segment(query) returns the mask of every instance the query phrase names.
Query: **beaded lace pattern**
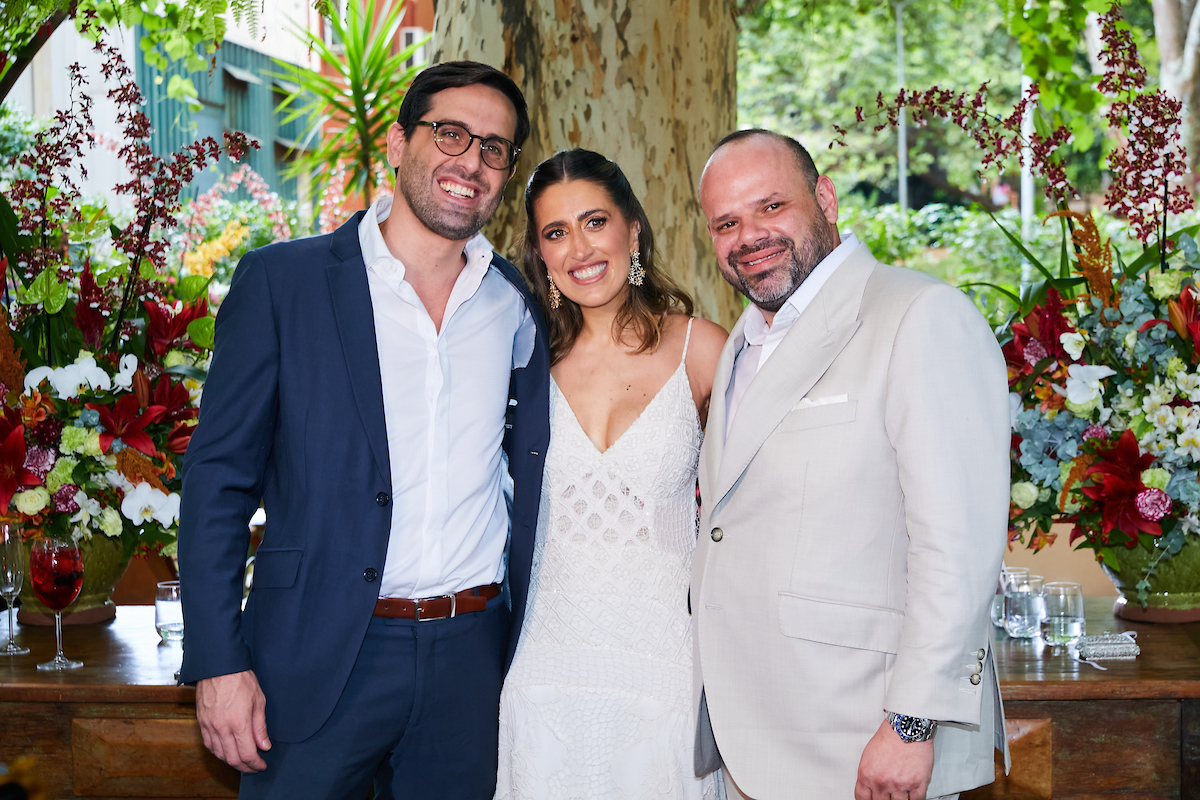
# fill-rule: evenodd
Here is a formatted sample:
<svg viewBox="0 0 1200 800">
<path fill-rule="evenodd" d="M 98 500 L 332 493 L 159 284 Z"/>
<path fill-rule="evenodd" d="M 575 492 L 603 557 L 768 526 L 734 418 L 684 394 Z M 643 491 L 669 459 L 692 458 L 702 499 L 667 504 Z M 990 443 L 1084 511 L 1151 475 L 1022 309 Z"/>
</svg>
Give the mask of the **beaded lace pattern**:
<svg viewBox="0 0 1200 800">
<path fill-rule="evenodd" d="M 547 455 L 528 609 L 519 646 L 501 697 L 498 799 L 547 800 L 655 798 L 717 799 L 719 780 L 693 778 L 692 637 L 686 603 L 696 531 L 695 480 L 702 434 L 685 367 L 684 360 L 630 427 L 602 454 L 586 435 L 557 384 L 551 383 L 551 444 Z"/>
</svg>

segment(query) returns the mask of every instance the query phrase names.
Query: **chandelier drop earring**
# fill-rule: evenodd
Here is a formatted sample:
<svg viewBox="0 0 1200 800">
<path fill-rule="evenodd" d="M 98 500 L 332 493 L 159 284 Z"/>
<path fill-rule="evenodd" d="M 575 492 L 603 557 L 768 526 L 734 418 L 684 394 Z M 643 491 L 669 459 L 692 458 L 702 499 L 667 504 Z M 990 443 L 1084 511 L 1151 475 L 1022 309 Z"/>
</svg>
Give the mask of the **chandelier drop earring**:
<svg viewBox="0 0 1200 800">
<path fill-rule="evenodd" d="M 629 283 L 634 286 L 641 286 L 645 276 L 645 269 L 641 264 L 639 251 L 635 251 L 631 257 L 631 262 L 628 279 Z"/>
<path fill-rule="evenodd" d="M 557 309 L 560 307 L 562 298 L 561 293 L 557 286 L 555 284 L 552 277 L 547 272 L 547 275 L 549 286 L 548 294 L 550 305 L 552 309 Z"/>
</svg>

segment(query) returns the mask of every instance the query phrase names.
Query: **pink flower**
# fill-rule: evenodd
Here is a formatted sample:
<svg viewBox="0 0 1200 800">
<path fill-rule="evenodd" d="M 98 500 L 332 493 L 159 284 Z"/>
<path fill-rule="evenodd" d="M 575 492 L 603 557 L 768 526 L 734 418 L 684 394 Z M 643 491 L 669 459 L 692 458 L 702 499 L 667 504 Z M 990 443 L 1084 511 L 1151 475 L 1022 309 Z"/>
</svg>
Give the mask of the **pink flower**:
<svg viewBox="0 0 1200 800">
<path fill-rule="evenodd" d="M 23 466 L 42 480 L 53 467 L 56 460 L 54 453 L 49 449 L 35 446 L 28 449 L 26 453 Z"/>
<path fill-rule="evenodd" d="M 1104 426 L 1096 423 L 1092 423 L 1085 428 L 1082 434 L 1082 439 L 1086 441 L 1094 438 L 1107 439 L 1109 435 L 1108 429 Z"/>
<path fill-rule="evenodd" d="M 1170 512 L 1172 505 L 1171 499 L 1163 490 L 1155 488 L 1146 488 L 1135 497 L 1135 506 L 1140 516 L 1147 521 L 1156 522 L 1164 518 Z"/>
<path fill-rule="evenodd" d="M 79 487 L 73 484 L 63 484 L 52 496 L 55 512 L 63 514 L 73 514 L 79 511 L 80 507 L 74 498 L 79 491 Z"/>
</svg>

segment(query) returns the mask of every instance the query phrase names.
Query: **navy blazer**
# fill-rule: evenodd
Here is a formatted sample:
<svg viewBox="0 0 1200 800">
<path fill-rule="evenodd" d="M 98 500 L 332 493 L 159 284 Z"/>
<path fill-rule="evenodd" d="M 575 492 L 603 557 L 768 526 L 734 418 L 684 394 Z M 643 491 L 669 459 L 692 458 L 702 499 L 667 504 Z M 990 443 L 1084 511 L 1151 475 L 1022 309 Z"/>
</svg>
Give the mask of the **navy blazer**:
<svg viewBox="0 0 1200 800">
<path fill-rule="evenodd" d="M 268 732 L 279 741 L 301 741 L 317 731 L 333 710 L 355 662 L 376 602 L 390 535 L 392 493 L 390 459 L 406 456 L 388 451 L 377 342 L 367 275 L 358 236 L 362 211 L 332 234 L 267 246 L 245 254 L 217 317 L 215 350 L 203 396 L 199 421 L 184 460 L 178 563 L 186 623 L 181 683 L 252 669 L 266 695 Z M 506 666 L 511 663 L 526 606 L 544 462 L 549 440 L 549 350 L 544 317 L 515 266 L 495 255 L 492 264 L 522 295 L 536 322 L 536 346 L 527 367 L 513 370 L 504 446 L 514 483 L 507 574 L 512 611 Z M 256 557 L 252 593 L 241 611 L 243 571 L 249 544 L 248 521 L 262 500 L 269 529 Z"/>
</svg>

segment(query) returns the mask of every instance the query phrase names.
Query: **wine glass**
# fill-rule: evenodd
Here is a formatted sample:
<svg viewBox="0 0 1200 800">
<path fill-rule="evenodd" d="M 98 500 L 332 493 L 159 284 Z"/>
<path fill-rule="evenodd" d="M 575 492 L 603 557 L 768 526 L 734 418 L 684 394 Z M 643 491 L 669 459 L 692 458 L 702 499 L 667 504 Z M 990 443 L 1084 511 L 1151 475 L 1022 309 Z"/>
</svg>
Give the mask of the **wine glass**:
<svg viewBox="0 0 1200 800">
<path fill-rule="evenodd" d="M 0 593 L 6 601 L 8 612 L 8 644 L 0 650 L 0 655 L 21 655 L 29 653 L 29 649 L 15 644 L 15 603 L 24 579 L 25 570 L 24 543 L 18 532 L 19 528 L 13 523 L 0 523 Z"/>
<path fill-rule="evenodd" d="M 69 670 L 81 667 L 83 662 L 67 659 L 63 653 L 61 612 L 76 599 L 82 586 L 83 565 L 81 552 L 77 542 L 44 537 L 34 541 L 31 551 L 29 570 L 32 589 L 35 595 L 42 603 L 55 612 L 55 622 L 57 651 L 54 659 L 37 665 L 38 670 Z"/>
</svg>

